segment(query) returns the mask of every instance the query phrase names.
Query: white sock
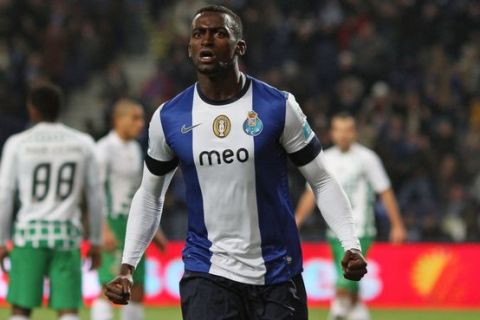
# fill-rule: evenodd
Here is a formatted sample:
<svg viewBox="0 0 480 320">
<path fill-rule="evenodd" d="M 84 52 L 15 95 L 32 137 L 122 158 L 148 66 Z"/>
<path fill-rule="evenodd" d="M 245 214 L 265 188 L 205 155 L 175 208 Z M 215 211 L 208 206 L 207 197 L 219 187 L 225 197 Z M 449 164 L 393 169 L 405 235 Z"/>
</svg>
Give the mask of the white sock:
<svg viewBox="0 0 480 320">
<path fill-rule="evenodd" d="M 59 320 L 80 320 L 78 314 L 65 314 L 61 316 L 60 315 Z"/>
<path fill-rule="evenodd" d="M 11 316 L 10 316 L 9 320 L 28 320 L 29 318 L 29 317 L 21 315 L 13 315 Z"/>
<path fill-rule="evenodd" d="M 349 314 L 349 320 L 370 320 L 370 317 L 369 312 L 366 305 L 361 302 L 357 302 L 352 308 Z"/>
<path fill-rule="evenodd" d="M 121 320 L 143 320 L 144 318 L 144 311 L 143 304 L 136 302 L 129 302 L 129 304 L 122 307 L 121 312 Z"/>
<path fill-rule="evenodd" d="M 113 318 L 113 311 L 111 303 L 104 299 L 100 298 L 98 298 L 92 303 L 91 310 L 91 320 L 112 320 Z"/>
<path fill-rule="evenodd" d="M 346 317 L 349 313 L 351 309 L 351 303 L 349 297 L 335 297 L 335 298 L 332 302 L 330 310 L 330 319 L 342 318 L 346 318 Z"/>
</svg>

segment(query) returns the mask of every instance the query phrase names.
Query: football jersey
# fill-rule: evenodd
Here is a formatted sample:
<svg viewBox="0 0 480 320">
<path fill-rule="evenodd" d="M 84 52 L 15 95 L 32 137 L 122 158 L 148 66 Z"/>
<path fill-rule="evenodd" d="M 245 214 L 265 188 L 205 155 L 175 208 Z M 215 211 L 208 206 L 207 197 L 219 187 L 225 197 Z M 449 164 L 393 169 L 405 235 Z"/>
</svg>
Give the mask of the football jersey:
<svg viewBox="0 0 480 320">
<path fill-rule="evenodd" d="M 14 188 L 18 190 L 20 202 L 20 207 L 16 217 L 13 240 L 16 246 L 46 247 L 67 249 L 77 247 L 82 239 L 81 212 L 79 206 L 83 196 L 84 188 L 90 188 L 99 187 L 98 166 L 94 152 L 94 140 L 87 135 L 58 123 L 40 123 L 21 133 L 12 136 L 7 140 L 4 150 L 0 175 L 0 186 L 10 189 Z"/>
<path fill-rule="evenodd" d="M 107 213 L 110 217 L 114 218 L 128 215 L 132 198 L 135 192 L 138 188 L 141 182 L 143 166 L 143 157 L 141 148 L 139 143 L 135 140 L 125 141 L 121 140 L 117 133 L 113 131 L 106 136 L 99 140 L 96 147 L 97 157 L 100 163 L 100 178 L 105 187 L 106 195 Z"/>
<path fill-rule="evenodd" d="M 376 231 L 374 217 L 374 213 L 375 193 L 380 193 L 390 188 L 390 182 L 379 157 L 371 150 L 355 142 L 347 152 L 343 152 L 336 146 L 325 150 L 325 161 L 326 165 L 329 170 L 341 185 L 350 201 L 352 208 L 352 214 L 355 222 L 357 237 L 368 236 L 376 236 Z"/>
<path fill-rule="evenodd" d="M 155 113 L 150 124 L 149 148 L 146 159 L 147 166 L 152 173 L 160 175 L 172 170 L 179 164 L 186 184 L 186 197 L 189 214 L 187 236 L 183 256 L 186 270 L 213 274 L 243 283 L 254 284 L 272 284 L 286 281 L 302 271 L 302 259 L 300 243 L 289 193 L 287 174 L 287 154 L 297 166 L 305 165 L 315 158 L 321 151 L 320 143 L 310 128 L 303 113 L 292 95 L 278 90 L 258 80 L 247 76 L 242 90 L 233 98 L 223 101 L 212 101 L 202 94 L 197 84 L 192 86 L 161 106 Z"/>
</svg>

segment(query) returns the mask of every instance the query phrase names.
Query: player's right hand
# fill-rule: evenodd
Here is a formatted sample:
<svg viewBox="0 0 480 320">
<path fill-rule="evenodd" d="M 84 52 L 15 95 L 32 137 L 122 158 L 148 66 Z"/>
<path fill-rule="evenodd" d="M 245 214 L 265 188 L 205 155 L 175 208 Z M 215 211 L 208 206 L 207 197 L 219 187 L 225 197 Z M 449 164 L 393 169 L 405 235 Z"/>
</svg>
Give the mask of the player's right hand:
<svg viewBox="0 0 480 320">
<path fill-rule="evenodd" d="M 132 274 L 133 269 L 123 263 L 120 274 L 114 279 L 106 285 L 105 295 L 112 303 L 124 305 L 128 304 L 131 296 L 131 289 L 133 285 L 133 281 Z"/>
<path fill-rule="evenodd" d="M 101 258 L 102 258 L 101 254 L 101 250 L 100 246 L 94 245 L 92 245 L 89 250 L 88 252 L 88 256 L 91 260 L 91 265 L 90 270 L 94 270 L 99 268 L 101 264 Z"/>
<path fill-rule="evenodd" d="M 114 234 L 111 230 L 111 229 L 105 226 L 103 230 L 103 248 L 106 252 L 110 252 L 114 251 L 117 247 L 118 246 L 118 242 Z"/>
<path fill-rule="evenodd" d="M 355 249 L 351 249 L 346 251 L 344 256 L 341 262 L 342 267 L 344 276 L 347 279 L 355 281 L 359 281 L 367 272 L 367 263 L 360 250 Z"/>
<path fill-rule="evenodd" d="M 8 273 L 8 271 L 5 266 L 5 260 L 8 256 L 9 254 L 8 250 L 6 246 L 0 246 L 0 266 L 2 270 L 4 273 Z"/>
</svg>

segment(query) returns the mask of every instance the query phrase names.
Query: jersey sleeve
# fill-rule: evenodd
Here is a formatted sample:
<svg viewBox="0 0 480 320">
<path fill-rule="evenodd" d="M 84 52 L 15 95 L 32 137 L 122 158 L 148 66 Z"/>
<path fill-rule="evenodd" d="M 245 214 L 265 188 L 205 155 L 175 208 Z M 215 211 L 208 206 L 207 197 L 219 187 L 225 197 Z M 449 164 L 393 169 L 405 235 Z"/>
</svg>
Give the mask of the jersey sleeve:
<svg viewBox="0 0 480 320">
<path fill-rule="evenodd" d="M 153 174 L 159 176 L 163 175 L 175 169 L 178 165 L 179 161 L 174 152 L 167 143 L 160 117 L 160 112 L 163 105 L 161 105 L 153 115 L 149 127 L 148 150 L 145 159 L 145 163 L 148 170 Z"/>
<path fill-rule="evenodd" d="M 366 173 L 369 181 L 376 193 L 380 193 L 390 188 L 391 184 L 387 174 L 383 166 L 381 159 L 374 153 L 372 152 L 368 154 L 367 158 Z"/>
<path fill-rule="evenodd" d="M 320 152 L 322 148 L 320 142 L 308 123 L 307 119 L 293 95 L 289 93 L 286 103 L 285 126 L 281 137 L 280 142 L 288 154 L 293 163 L 297 166 L 302 166 L 307 164 L 313 160 Z"/>
<path fill-rule="evenodd" d="M 17 179 L 16 175 L 17 171 L 16 146 L 13 137 L 7 140 L 4 146 L 2 157 L 0 163 L 0 245 L 4 246 L 10 238 L 11 219 L 13 214 L 14 200 L 14 196 L 17 185 Z"/>
<path fill-rule="evenodd" d="M 3 150 L 2 157 L 0 163 L 0 188 L 3 190 L 7 189 L 10 190 L 16 190 L 17 177 L 16 176 L 17 172 L 17 168 L 18 159 L 16 159 L 16 147 L 15 138 L 12 137 L 6 141 Z"/>
<path fill-rule="evenodd" d="M 96 144 L 95 149 L 95 155 L 98 163 L 99 179 L 102 184 L 106 182 L 107 180 L 109 167 L 108 158 L 108 149 L 105 143 L 100 142 Z"/>
<path fill-rule="evenodd" d="M 105 200 L 100 173 L 99 162 L 94 141 L 89 136 L 86 140 L 86 154 L 85 158 L 86 162 L 85 183 L 85 189 L 89 219 L 89 242 L 95 245 L 100 245 L 101 241 L 101 230 L 105 207 Z"/>
</svg>

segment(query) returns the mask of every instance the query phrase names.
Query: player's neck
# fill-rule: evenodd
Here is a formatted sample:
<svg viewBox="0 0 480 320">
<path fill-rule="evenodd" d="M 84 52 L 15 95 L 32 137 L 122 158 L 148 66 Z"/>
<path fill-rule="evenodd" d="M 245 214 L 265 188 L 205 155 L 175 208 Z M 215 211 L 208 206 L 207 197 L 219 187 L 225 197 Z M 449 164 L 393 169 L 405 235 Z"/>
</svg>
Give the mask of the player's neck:
<svg viewBox="0 0 480 320">
<path fill-rule="evenodd" d="M 57 122 L 54 120 L 38 119 L 31 119 L 31 121 L 33 125 L 42 124 L 54 124 Z"/>
<path fill-rule="evenodd" d="M 349 146 L 342 147 L 338 146 L 339 149 L 341 153 L 347 153 L 351 150 L 352 146 L 353 145 L 349 145 Z"/>
<path fill-rule="evenodd" d="M 202 94 L 211 100 L 216 100 L 218 101 L 230 99 L 240 92 L 242 88 L 242 79 L 241 74 L 237 67 L 225 71 L 220 74 L 214 75 L 207 75 L 199 73 L 197 75 L 199 88 Z"/>
<path fill-rule="evenodd" d="M 116 129 L 114 131 L 118 138 L 123 142 L 127 142 L 131 140 L 133 140 L 128 136 L 129 135 L 125 133 L 120 130 Z"/>
</svg>

